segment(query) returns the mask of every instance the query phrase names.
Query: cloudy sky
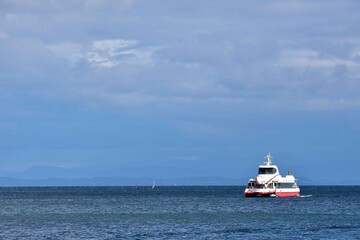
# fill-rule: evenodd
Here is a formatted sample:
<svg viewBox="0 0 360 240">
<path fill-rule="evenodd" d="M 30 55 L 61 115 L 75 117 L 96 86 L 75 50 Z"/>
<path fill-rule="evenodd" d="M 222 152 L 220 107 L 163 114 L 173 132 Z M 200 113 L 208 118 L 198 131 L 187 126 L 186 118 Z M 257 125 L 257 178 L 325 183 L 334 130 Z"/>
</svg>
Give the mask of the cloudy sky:
<svg viewBox="0 0 360 240">
<path fill-rule="evenodd" d="M 360 3 L 356 1 L 212 1 L 157 1 L 125 0 L 121 1 L 79 0 L 58 1 L 14 0 L 0 0 L 0 169 L 8 172 L 21 171 L 36 166 L 78 169 L 93 177 L 115 168 L 118 175 L 162 177 L 201 176 L 247 177 L 256 174 L 258 164 L 262 163 L 267 152 L 271 152 L 281 171 L 291 170 L 295 175 L 316 180 L 327 179 L 343 181 L 356 178 L 360 169 L 360 13 Z"/>
</svg>

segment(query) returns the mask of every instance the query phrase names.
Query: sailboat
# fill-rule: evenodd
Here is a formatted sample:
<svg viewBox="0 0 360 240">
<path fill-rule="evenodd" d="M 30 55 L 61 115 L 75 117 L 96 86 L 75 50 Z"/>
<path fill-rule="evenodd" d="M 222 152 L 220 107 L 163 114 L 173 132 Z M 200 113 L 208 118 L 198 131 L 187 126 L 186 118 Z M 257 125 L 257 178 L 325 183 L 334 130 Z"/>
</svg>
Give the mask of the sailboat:
<svg viewBox="0 0 360 240">
<path fill-rule="evenodd" d="M 155 187 L 155 181 L 154 179 L 153 184 L 151 188 L 152 189 L 156 188 Z"/>
</svg>

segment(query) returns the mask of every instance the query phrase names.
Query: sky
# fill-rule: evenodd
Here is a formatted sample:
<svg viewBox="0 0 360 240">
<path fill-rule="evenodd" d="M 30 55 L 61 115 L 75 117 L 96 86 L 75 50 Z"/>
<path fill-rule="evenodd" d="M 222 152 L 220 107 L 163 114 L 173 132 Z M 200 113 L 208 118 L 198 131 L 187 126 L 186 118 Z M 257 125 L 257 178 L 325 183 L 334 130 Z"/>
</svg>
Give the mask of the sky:
<svg viewBox="0 0 360 240">
<path fill-rule="evenodd" d="M 360 27 L 360 1 L 233 1 L 201 0 L 197 1 L 121 0 L 117 1 L 81 0 L 54 1 L 50 0 L 0 0 L 0 176 L 11 176 L 35 169 L 38 177 L 62 176 L 61 171 L 70 169 L 78 177 L 119 176 L 164 178 L 179 177 L 214 176 L 233 178 L 246 178 L 255 176 L 267 153 L 271 153 L 282 174 L 290 170 L 296 177 L 315 181 L 356 183 L 360 166 Z"/>
</svg>

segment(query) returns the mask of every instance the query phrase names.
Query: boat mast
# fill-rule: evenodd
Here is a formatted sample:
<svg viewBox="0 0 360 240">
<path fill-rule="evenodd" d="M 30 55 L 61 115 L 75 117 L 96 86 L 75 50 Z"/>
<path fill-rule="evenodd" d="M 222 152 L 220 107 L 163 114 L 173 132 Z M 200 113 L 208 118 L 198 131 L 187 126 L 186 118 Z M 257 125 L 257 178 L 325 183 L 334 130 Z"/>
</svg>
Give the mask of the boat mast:
<svg viewBox="0 0 360 240">
<path fill-rule="evenodd" d="M 266 165 L 268 165 L 268 166 L 272 164 L 272 158 L 270 152 L 269 152 L 265 158 L 267 158 L 267 162 L 266 163 L 265 161 Z"/>
</svg>

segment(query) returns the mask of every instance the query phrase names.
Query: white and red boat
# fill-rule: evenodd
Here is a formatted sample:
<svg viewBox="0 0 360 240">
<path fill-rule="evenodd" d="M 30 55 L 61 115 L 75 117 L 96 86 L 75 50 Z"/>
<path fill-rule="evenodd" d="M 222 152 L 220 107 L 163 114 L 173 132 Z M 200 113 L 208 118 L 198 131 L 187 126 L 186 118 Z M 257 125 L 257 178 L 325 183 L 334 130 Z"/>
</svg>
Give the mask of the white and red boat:
<svg viewBox="0 0 360 240">
<path fill-rule="evenodd" d="M 289 173 L 284 177 L 281 176 L 277 166 L 272 164 L 272 158 L 269 152 L 266 157 L 268 161 L 263 164 L 265 165 L 260 165 L 257 177 L 254 179 L 249 179 L 247 187 L 244 192 L 246 197 L 291 197 L 300 196 L 300 189 L 297 184 L 295 177 Z"/>
</svg>

